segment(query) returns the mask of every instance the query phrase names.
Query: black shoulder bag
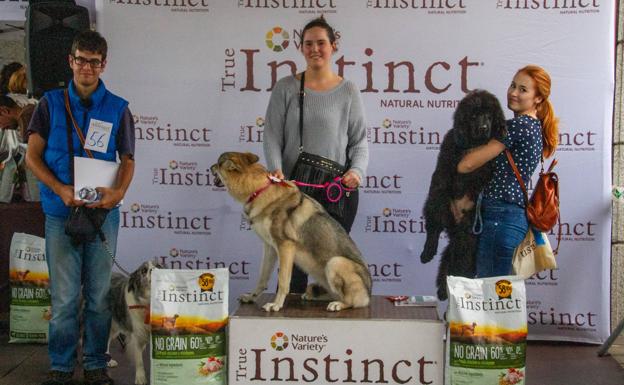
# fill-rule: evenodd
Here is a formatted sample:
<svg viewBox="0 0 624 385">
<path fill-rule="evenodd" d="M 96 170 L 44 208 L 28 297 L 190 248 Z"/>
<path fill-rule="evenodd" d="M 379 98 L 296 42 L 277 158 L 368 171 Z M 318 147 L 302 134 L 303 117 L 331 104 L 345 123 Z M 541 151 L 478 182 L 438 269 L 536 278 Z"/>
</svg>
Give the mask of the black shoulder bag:
<svg viewBox="0 0 624 385">
<path fill-rule="evenodd" d="M 357 210 L 359 195 L 357 189 L 347 189 L 341 182 L 341 177 L 349 168 L 327 158 L 303 151 L 303 137 L 304 89 L 305 71 L 301 75 L 299 97 L 300 114 L 299 119 L 299 130 L 300 138 L 299 155 L 289 178 L 295 181 L 301 191 L 318 201 L 334 219 L 338 221 L 348 233 L 354 221 Z"/>
<path fill-rule="evenodd" d="M 70 237 L 73 244 L 78 245 L 91 242 L 99 235 L 102 241 L 105 242 L 105 238 L 101 228 L 109 211 L 108 209 L 100 208 L 88 208 L 84 206 L 74 206 L 70 208 L 70 213 L 65 223 L 65 233 Z M 73 147 L 72 130 L 71 125 L 75 129 L 83 147 L 85 142 L 83 135 L 76 123 L 71 112 L 67 89 L 64 91 L 65 97 L 65 103 L 67 126 L 67 138 L 70 168 L 70 179 L 72 186 L 74 183 L 73 174 L 74 164 L 73 160 L 74 154 Z M 94 158 L 89 150 L 85 149 L 90 158 Z"/>
</svg>

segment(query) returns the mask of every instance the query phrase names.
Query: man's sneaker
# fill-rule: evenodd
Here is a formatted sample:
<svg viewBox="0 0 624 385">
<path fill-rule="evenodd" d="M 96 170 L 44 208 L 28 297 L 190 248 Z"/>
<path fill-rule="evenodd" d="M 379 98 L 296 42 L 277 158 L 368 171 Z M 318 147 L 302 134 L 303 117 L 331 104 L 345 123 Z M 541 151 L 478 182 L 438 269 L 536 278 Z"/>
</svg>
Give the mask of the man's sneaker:
<svg viewBox="0 0 624 385">
<path fill-rule="evenodd" d="M 114 382 L 107 374 L 106 368 L 99 368 L 101 369 L 84 370 L 84 379 L 86 385 L 114 385 Z"/>
<path fill-rule="evenodd" d="M 72 377 L 73 379 L 73 373 L 69 372 L 65 372 L 53 370 L 48 373 L 48 377 L 46 381 L 45 381 L 40 385 L 66 385 L 73 384 Z"/>
</svg>

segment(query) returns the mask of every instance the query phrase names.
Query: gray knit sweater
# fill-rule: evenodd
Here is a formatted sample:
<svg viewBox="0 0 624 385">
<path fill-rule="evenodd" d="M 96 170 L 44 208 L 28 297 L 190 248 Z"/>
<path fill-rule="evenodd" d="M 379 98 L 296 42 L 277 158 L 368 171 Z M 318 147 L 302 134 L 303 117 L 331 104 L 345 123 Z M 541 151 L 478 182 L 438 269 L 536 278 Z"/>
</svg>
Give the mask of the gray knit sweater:
<svg viewBox="0 0 624 385">
<path fill-rule="evenodd" d="M 354 170 L 363 182 L 368 162 L 368 147 L 366 131 L 366 122 L 361 98 L 355 83 L 345 80 L 331 90 L 322 92 L 305 89 L 304 108 L 303 143 L 304 151 L 325 157 L 344 165 L 350 159 L 350 168 Z M 267 166 L 270 171 L 281 169 L 286 177 L 289 177 L 299 154 L 299 90 L 300 82 L 293 75 L 278 80 L 272 92 L 266 114 L 263 144 Z"/>
</svg>

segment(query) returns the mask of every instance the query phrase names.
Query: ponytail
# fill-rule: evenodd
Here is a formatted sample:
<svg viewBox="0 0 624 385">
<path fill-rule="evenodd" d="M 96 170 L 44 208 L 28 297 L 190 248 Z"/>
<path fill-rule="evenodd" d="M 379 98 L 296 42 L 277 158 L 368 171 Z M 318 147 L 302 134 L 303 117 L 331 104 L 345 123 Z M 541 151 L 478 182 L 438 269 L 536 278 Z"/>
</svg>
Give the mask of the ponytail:
<svg viewBox="0 0 624 385">
<path fill-rule="evenodd" d="M 535 82 L 536 90 L 536 94 L 542 97 L 542 102 L 537 105 L 537 118 L 541 121 L 542 125 L 543 153 L 543 157 L 548 158 L 554 153 L 558 144 L 558 130 L 559 120 L 555 115 L 552 104 L 549 99 L 551 88 L 551 80 L 549 74 L 541 67 L 534 65 L 528 65 L 518 70 L 518 73 L 522 72 L 530 76 Z"/>
<path fill-rule="evenodd" d="M 555 116 L 552 104 L 547 98 L 538 105 L 537 112 L 537 116 L 542 124 L 543 154 L 544 158 L 550 157 L 555 151 L 558 144 L 558 133 L 559 119 Z"/>
</svg>

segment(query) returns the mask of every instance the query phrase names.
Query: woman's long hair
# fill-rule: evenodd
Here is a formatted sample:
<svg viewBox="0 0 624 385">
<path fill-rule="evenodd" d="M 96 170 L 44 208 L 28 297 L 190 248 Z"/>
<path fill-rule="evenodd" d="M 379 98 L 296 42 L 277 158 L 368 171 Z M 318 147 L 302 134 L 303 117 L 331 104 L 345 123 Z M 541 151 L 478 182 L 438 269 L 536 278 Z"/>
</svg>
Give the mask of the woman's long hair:
<svg viewBox="0 0 624 385">
<path fill-rule="evenodd" d="M 534 80 L 536 87 L 536 95 L 542 98 L 542 102 L 537 105 L 537 118 L 542 122 L 543 156 L 546 158 L 550 157 L 555 151 L 558 144 L 558 130 L 559 120 L 555 115 L 552 104 L 549 99 L 551 88 L 551 79 L 548 73 L 542 68 L 536 65 L 528 65 L 518 70 L 518 73 L 523 73 L 528 75 Z"/>
</svg>

